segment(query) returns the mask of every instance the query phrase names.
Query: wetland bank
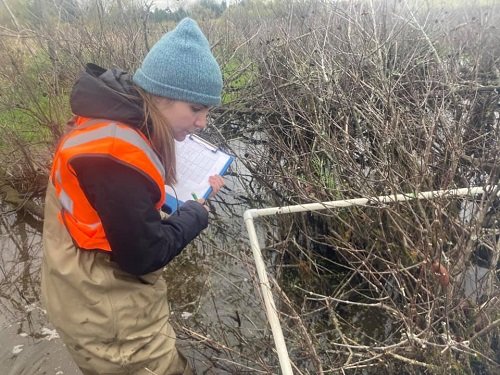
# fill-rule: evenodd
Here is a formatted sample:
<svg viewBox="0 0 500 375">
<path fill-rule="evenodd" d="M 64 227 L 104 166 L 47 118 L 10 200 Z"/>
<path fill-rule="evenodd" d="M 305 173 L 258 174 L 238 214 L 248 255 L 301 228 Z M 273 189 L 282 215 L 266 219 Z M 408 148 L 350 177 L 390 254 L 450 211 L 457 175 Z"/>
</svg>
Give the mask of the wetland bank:
<svg viewBox="0 0 500 375">
<path fill-rule="evenodd" d="M 464 1 L 243 1 L 226 7 L 205 0 L 190 8 L 162 12 L 135 1 L 26 2 L 9 0 L 0 4 L 0 95 L 2 220 L 0 224 L 0 343 L 0 372 L 9 374 L 76 373 L 51 327 L 47 324 L 39 300 L 40 231 L 42 220 L 39 215 L 51 153 L 69 115 L 67 100 L 73 79 L 86 61 L 133 70 L 149 47 L 186 12 L 199 21 L 225 74 L 224 104 L 211 114 L 212 123 L 204 136 L 232 151 L 238 158 L 223 195 L 213 204 L 212 227 L 165 270 L 176 330 L 198 369 L 210 373 L 280 373 L 279 366 L 261 303 L 258 284 L 242 220 L 243 209 L 475 186 L 490 186 L 487 193 L 475 197 L 389 204 L 376 203 L 361 207 L 275 217 L 258 222 L 261 240 L 287 344 L 295 373 L 398 374 L 496 374 L 500 363 L 498 263 L 500 221 L 498 192 L 500 143 L 499 114 L 500 9 L 498 2 L 481 1 L 472 5 Z"/>
</svg>

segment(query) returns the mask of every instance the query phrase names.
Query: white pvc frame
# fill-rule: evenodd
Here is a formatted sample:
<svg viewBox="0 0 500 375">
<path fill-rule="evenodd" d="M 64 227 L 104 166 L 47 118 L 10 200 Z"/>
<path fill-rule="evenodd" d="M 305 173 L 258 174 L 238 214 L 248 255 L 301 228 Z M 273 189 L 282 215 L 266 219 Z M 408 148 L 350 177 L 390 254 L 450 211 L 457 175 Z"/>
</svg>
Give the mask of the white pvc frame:
<svg viewBox="0 0 500 375">
<path fill-rule="evenodd" d="M 315 211 L 334 208 L 366 205 L 368 203 L 388 203 L 400 201 L 408 201 L 418 199 L 433 199 L 443 197 L 473 196 L 487 192 L 493 186 L 486 186 L 484 187 L 475 187 L 456 189 L 431 191 L 416 193 L 388 195 L 369 198 L 361 198 L 342 200 L 279 207 L 275 207 L 259 209 L 250 209 L 244 212 L 244 218 L 261 286 L 261 290 L 266 310 L 266 314 L 271 327 L 277 353 L 283 375 L 293 375 L 292 368 L 279 319 L 268 279 L 265 265 L 259 244 L 254 224 L 254 218 L 265 216 L 311 211 Z M 500 196 L 500 190 L 496 194 Z"/>
</svg>

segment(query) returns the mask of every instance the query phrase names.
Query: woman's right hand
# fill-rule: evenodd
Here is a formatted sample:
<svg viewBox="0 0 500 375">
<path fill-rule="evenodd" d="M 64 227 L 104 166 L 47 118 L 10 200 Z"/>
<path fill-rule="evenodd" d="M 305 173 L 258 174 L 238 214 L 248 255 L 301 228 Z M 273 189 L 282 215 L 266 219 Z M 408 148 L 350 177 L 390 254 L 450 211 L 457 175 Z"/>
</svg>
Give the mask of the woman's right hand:
<svg viewBox="0 0 500 375">
<path fill-rule="evenodd" d="M 225 184 L 224 179 L 219 175 L 214 175 L 209 177 L 209 181 L 211 188 L 212 186 L 212 191 L 209 197 L 209 198 L 213 198 L 220 190 Z M 204 206 L 207 211 L 210 211 L 209 207 L 206 200 L 202 198 L 198 198 L 200 199 L 196 199 L 196 201 Z M 193 198 L 195 198 L 195 195 L 193 195 Z"/>
<path fill-rule="evenodd" d="M 210 210 L 205 199 L 201 198 L 199 199 L 197 199 L 196 202 L 197 202 L 203 205 L 203 206 L 207 211 L 208 213 Z"/>
</svg>

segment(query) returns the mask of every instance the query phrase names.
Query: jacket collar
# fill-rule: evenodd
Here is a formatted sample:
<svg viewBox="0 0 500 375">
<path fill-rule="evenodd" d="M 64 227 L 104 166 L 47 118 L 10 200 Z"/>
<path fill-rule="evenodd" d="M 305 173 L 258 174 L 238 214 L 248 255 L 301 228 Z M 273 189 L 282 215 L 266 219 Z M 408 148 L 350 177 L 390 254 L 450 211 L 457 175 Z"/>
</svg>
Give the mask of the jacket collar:
<svg viewBox="0 0 500 375">
<path fill-rule="evenodd" d="M 72 112 L 77 115 L 92 118 L 103 118 L 123 123 L 141 129 L 144 124 L 144 120 L 143 103 L 132 82 L 129 74 L 125 71 L 118 69 L 106 69 L 94 64 L 87 64 L 85 69 L 81 74 L 74 85 L 71 93 L 70 102 Z"/>
</svg>

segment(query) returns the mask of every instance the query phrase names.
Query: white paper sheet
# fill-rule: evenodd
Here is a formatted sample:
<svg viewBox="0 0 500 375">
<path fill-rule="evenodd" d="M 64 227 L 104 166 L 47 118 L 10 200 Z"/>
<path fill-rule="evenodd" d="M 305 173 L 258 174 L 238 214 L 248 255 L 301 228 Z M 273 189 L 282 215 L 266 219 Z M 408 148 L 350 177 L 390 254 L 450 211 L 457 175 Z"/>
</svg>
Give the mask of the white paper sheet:
<svg viewBox="0 0 500 375">
<path fill-rule="evenodd" d="M 208 181 L 209 176 L 222 174 L 233 157 L 212 146 L 203 143 L 197 138 L 188 136 L 183 142 L 176 142 L 176 156 L 177 182 L 174 186 L 175 194 L 171 186 L 166 186 L 166 193 L 172 196 L 176 195 L 178 200 L 184 201 L 193 199 L 192 194 L 193 193 L 200 198 L 204 197 L 210 189 L 210 185 Z"/>
</svg>

